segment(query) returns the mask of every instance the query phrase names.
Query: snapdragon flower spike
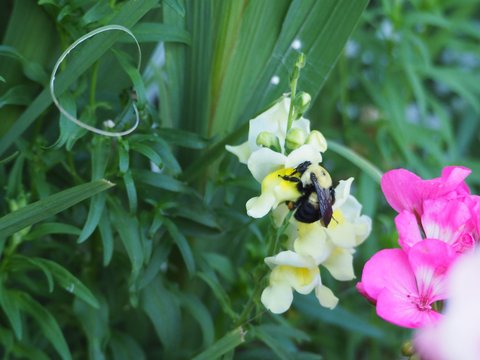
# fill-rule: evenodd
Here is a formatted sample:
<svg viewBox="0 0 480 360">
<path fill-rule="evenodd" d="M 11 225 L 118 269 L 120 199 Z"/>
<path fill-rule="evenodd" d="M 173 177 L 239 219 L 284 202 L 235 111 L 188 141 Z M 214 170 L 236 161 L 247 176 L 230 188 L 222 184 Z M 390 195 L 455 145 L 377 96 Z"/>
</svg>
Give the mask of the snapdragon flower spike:
<svg viewBox="0 0 480 360">
<path fill-rule="evenodd" d="M 435 199 L 445 197 L 455 197 L 468 195 L 470 193 L 468 187 L 463 180 L 472 172 L 468 168 L 456 166 L 450 166 L 443 169 L 441 177 L 428 180 L 422 179 L 410 171 L 403 169 L 392 170 L 384 174 L 381 181 L 382 190 L 390 206 L 399 213 L 406 210 L 419 215 L 423 215 L 423 201 L 430 199 Z"/>
<path fill-rule="evenodd" d="M 292 251 L 283 251 L 275 256 L 266 258 L 265 261 L 272 269 L 269 279 L 269 286 L 262 291 L 261 300 L 264 306 L 272 312 L 278 314 L 283 313 L 289 309 L 293 300 L 293 290 L 305 295 L 315 290 L 315 294 L 321 305 L 328 308 L 334 308 L 338 302 L 338 298 L 334 296 L 331 290 L 322 284 L 318 266 L 312 257 L 300 255 Z"/>
<path fill-rule="evenodd" d="M 324 227 L 319 221 L 309 224 L 297 222 L 297 237 L 293 245 L 296 252 L 302 255 L 312 256 L 316 262 L 326 267 L 335 279 L 342 281 L 347 281 L 355 278 L 353 266 L 353 256 L 356 246 L 360 245 L 368 236 L 371 231 L 371 219 L 365 215 L 361 215 L 361 205 L 356 198 L 349 194 L 353 178 L 346 180 L 341 180 L 335 190 L 336 200 L 333 206 L 333 217 L 328 227 Z"/>
<path fill-rule="evenodd" d="M 448 360 L 480 360 L 480 309 L 479 305 L 480 293 L 480 287 L 476 285 L 480 276 L 480 252 L 473 252 L 462 256 L 452 267 L 447 279 L 447 286 L 448 298 L 442 319 L 435 325 L 419 329 L 414 338 L 415 347 L 423 359 Z"/>
<path fill-rule="evenodd" d="M 417 328 L 438 322 L 442 315 L 432 308 L 433 302 L 446 299 L 445 282 L 445 275 L 456 257 L 456 252 L 451 246 L 439 240 L 431 239 L 426 239 L 412 246 L 408 254 L 400 249 L 390 249 L 382 250 L 374 255 L 365 265 L 362 276 L 362 281 L 357 286 L 361 294 L 376 304 L 377 314 L 383 319 L 399 326 L 410 328 Z"/>
</svg>

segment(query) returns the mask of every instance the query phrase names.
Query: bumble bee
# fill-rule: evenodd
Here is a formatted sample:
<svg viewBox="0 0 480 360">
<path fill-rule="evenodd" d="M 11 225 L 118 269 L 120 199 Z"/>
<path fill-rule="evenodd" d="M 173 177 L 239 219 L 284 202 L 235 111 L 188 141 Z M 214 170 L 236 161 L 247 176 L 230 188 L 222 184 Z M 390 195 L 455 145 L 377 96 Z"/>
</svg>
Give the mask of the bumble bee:
<svg viewBox="0 0 480 360">
<path fill-rule="evenodd" d="M 333 213 L 332 205 L 335 203 L 335 191 L 332 185 L 332 180 L 329 174 L 323 167 L 318 164 L 313 164 L 309 161 L 305 161 L 297 166 L 293 172 L 289 175 L 281 177 L 285 180 L 297 183 L 297 188 L 301 195 L 295 202 L 286 202 L 290 210 L 296 210 L 294 216 L 297 221 L 308 223 L 312 223 L 319 220 L 327 227 L 332 219 Z"/>
</svg>

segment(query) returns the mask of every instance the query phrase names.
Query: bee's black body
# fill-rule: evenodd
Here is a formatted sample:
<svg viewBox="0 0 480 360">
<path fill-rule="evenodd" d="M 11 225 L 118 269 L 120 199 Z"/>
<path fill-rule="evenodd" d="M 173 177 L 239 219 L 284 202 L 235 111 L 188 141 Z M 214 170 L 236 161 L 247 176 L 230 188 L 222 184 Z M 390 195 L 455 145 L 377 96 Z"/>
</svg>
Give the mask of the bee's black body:
<svg viewBox="0 0 480 360">
<path fill-rule="evenodd" d="M 328 226 L 332 218 L 333 213 L 332 206 L 335 201 L 335 192 L 330 179 L 330 187 L 320 186 L 318 176 L 326 176 L 326 171 L 318 165 L 321 170 L 313 169 L 311 162 L 307 161 L 300 164 L 290 176 L 284 176 L 283 179 L 289 181 L 296 182 L 298 191 L 302 194 L 295 203 L 289 203 L 289 207 L 296 210 L 294 216 L 297 221 L 308 223 L 313 223 L 320 220 L 323 222 L 324 226 Z M 300 173 L 300 177 L 293 176 Z M 318 171 L 322 172 L 319 175 Z M 308 175 L 305 178 L 304 174 Z"/>
</svg>

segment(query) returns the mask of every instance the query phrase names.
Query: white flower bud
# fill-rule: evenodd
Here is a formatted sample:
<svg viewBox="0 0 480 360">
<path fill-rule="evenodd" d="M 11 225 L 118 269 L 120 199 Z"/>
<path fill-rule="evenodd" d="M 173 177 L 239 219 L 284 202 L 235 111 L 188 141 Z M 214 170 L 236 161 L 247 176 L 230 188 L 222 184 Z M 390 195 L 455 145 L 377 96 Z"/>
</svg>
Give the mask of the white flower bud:
<svg viewBox="0 0 480 360">
<path fill-rule="evenodd" d="M 256 139 L 256 144 L 259 146 L 268 148 L 274 151 L 282 153 L 281 152 L 281 148 L 279 138 L 274 134 L 270 132 L 266 131 L 261 131 L 258 135 Z"/>
<path fill-rule="evenodd" d="M 314 131 L 311 131 L 307 138 L 306 143 L 307 144 L 311 145 L 319 151 L 321 152 L 325 152 L 326 151 L 328 147 L 327 142 L 325 138 L 322 133 L 316 130 L 312 130 Z"/>
<path fill-rule="evenodd" d="M 303 129 L 299 128 L 292 128 L 288 131 L 285 142 L 285 147 L 288 152 L 290 152 L 296 149 L 305 144 L 306 138 L 307 140 L 307 135 L 306 133 Z"/>
</svg>

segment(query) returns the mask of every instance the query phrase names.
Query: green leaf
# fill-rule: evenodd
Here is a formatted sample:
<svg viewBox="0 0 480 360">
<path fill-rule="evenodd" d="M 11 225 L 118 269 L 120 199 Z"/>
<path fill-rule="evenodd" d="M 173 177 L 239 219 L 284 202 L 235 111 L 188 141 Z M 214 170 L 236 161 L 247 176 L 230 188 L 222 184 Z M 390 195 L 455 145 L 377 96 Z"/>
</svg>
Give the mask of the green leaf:
<svg viewBox="0 0 480 360">
<path fill-rule="evenodd" d="M 118 204 L 112 203 L 111 213 L 113 224 L 123 244 L 132 265 L 132 275 L 134 279 L 138 275 L 144 262 L 144 251 L 141 240 L 138 221 L 137 219 L 131 216 Z"/>
<path fill-rule="evenodd" d="M 174 351 L 180 345 L 181 331 L 180 325 L 181 323 L 181 315 L 177 300 L 175 296 L 161 285 L 159 281 L 152 281 L 147 287 L 142 290 L 142 306 L 152 323 L 159 338 L 167 352 Z"/>
<path fill-rule="evenodd" d="M 14 255 L 9 258 L 8 263 L 8 270 L 13 272 L 21 270 L 38 269 L 42 271 L 46 278 L 48 286 L 48 291 L 53 293 L 54 287 L 54 282 L 52 274 L 48 267 L 41 263 L 34 260 L 34 258 L 30 258 L 20 255 Z"/>
<path fill-rule="evenodd" d="M 26 206 L 1 218 L 0 219 L 0 231 L 3 236 L 8 236 L 26 227 L 48 218 L 92 196 L 115 185 L 105 180 L 98 180 L 93 182 L 76 186 L 53 195 Z"/>
<path fill-rule="evenodd" d="M 219 302 L 225 314 L 226 314 L 232 319 L 237 319 L 238 315 L 232 310 L 230 299 L 228 295 L 225 290 L 218 281 L 216 277 L 213 273 L 202 272 L 198 272 L 196 275 L 201 279 L 208 285 Z"/>
<path fill-rule="evenodd" d="M 19 255 L 14 255 L 13 258 L 17 261 L 23 261 L 29 263 L 42 269 L 47 269 L 59 285 L 66 290 L 95 308 L 99 308 L 99 304 L 97 300 L 88 288 L 77 278 L 62 266 L 53 261 L 40 258 L 30 258 Z"/>
<path fill-rule="evenodd" d="M 239 346 L 240 345 L 245 342 L 246 331 L 241 328 L 237 328 L 220 339 L 211 346 L 201 353 L 193 358 L 193 360 L 205 360 L 216 359 Z"/>
<path fill-rule="evenodd" d="M 140 43 L 145 42 L 177 42 L 187 44 L 187 45 L 191 43 L 191 37 L 189 33 L 184 29 L 166 24 L 158 23 L 147 23 L 143 22 L 138 24 L 134 27 L 132 31 L 137 38 Z"/>
<path fill-rule="evenodd" d="M 106 210 L 103 213 L 99 223 L 99 228 L 103 249 L 103 265 L 106 266 L 110 263 L 113 255 L 114 244 L 112 228 L 110 222 L 109 217 Z"/>
<path fill-rule="evenodd" d="M 24 75 L 31 80 L 32 80 L 41 84 L 46 84 L 48 81 L 48 77 L 46 72 L 41 65 L 33 61 L 27 59 L 14 48 L 10 46 L 4 45 L 0 45 L 0 56 L 6 56 L 17 60 L 21 63 Z"/>
<path fill-rule="evenodd" d="M 134 338 L 128 334 L 116 332 L 115 331 L 112 335 L 109 345 L 112 350 L 113 360 L 131 360 L 133 359 L 138 360 L 142 360 L 146 359 L 146 357 L 142 349 L 142 348 Z"/>
<path fill-rule="evenodd" d="M 174 192 L 192 192 L 184 183 L 169 176 L 145 170 L 133 170 L 133 176 L 136 181 L 142 183 L 158 188 Z"/>
<path fill-rule="evenodd" d="M 32 240 L 39 239 L 44 236 L 53 234 L 57 234 L 80 235 L 81 230 L 78 228 L 72 225 L 61 223 L 43 223 L 35 226 L 32 231 L 29 232 L 24 238 L 27 240 Z"/>
<path fill-rule="evenodd" d="M 137 206 L 138 202 L 137 197 L 137 192 L 134 181 L 131 172 L 132 171 L 128 171 L 124 174 L 123 178 L 128 199 L 130 211 L 134 215 L 137 211 Z"/>
<path fill-rule="evenodd" d="M 94 231 L 100 221 L 105 205 L 105 200 L 106 198 L 105 193 L 101 193 L 92 197 L 90 201 L 88 216 L 84 226 L 80 233 L 78 238 L 77 243 L 81 243 L 88 239 Z"/>
<path fill-rule="evenodd" d="M 49 340 L 62 359 L 67 360 L 73 359 L 72 358 L 70 351 L 60 328 L 57 322 L 50 312 L 27 294 L 27 293 L 16 291 L 14 292 L 16 301 L 22 310 L 30 315 L 34 319 L 41 330 L 41 333 Z"/>
<path fill-rule="evenodd" d="M 107 52 L 116 41 L 122 34 L 118 31 L 112 31 L 100 37 L 94 38 L 87 43 L 71 61 L 67 69 L 58 76 L 56 81 L 55 92 L 59 98 L 80 76 L 106 52 Z M 2 138 L 0 142 L 0 155 L 2 155 L 31 124 L 45 111 L 52 102 L 49 89 L 45 88 L 15 122 L 8 131 Z M 119 11 L 108 21 L 114 24 L 122 25 L 128 28 L 137 23 L 146 13 L 157 5 L 158 0 L 146 0 L 139 3 L 135 2 L 124 2 Z"/>
<path fill-rule="evenodd" d="M 30 104 L 33 100 L 35 96 L 36 91 L 35 87 L 28 85 L 19 85 L 13 87 L 8 90 L 2 95 L 0 97 L 0 109 L 7 105 L 26 105 Z"/>
<path fill-rule="evenodd" d="M 2 308 L 11 325 L 16 338 L 20 340 L 22 339 L 23 332 L 23 328 L 20 310 L 19 305 L 14 297 L 11 292 L 4 287 L 3 280 L 0 284 L 0 305 Z"/>
<path fill-rule="evenodd" d="M 130 142 L 130 148 L 134 151 L 138 152 L 146 157 L 156 165 L 160 167 L 162 163 L 162 159 L 156 151 L 149 146 L 145 144 L 132 142 L 131 144 Z"/>
<path fill-rule="evenodd" d="M 380 184 L 380 181 L 383 174 L 377 167 L 367 160 L 345 146 L 334 141 L 329 141 L 328 144 L 329 149 L 335 152 L 351 162 L 362 170 L 372 178 L 376 183 Z"/>
<path fill-rule="evenodd" d="M 181 3 L 177 0 L 163 0 L 164 5 L 165 4 L 174 10 L 179 15 L 182 17 L 186 16 L 185 15 L 185 9 Z"/>
<path fill-rule="evenodd" d="M 207 141 L 199 135 L 195 133 L 179 129 L 167 128 L 159 128 L 155 130 L 160 136 L 162 138 L 166 141 L 182 147 L 193 149 L 204 149 L 207 145 Z"/>
<path fill-rule="evenodd" d="M 164 218 L 163 223 L 167 229 L 168 232 L 174 241 L 180 251 L 188 271 L 191 276 L 195 273 L 195 262 L 192 251 L 187 239 L 185 237 L 179 230 L 173 222 L 166 218 Z"/>
<path fill-rule="evenodd" d="M 214 326 L 212 317 L 210 313 L 204 304 L 194 295 L 181 293 L 178 295 L 182 306 L 189 312 L 191 317 L 192 317 L 196 320 L 202 331 L 203 343 L 203 347 L 206 347 L 212 344 L 214 340 Z"/>
</svg>

